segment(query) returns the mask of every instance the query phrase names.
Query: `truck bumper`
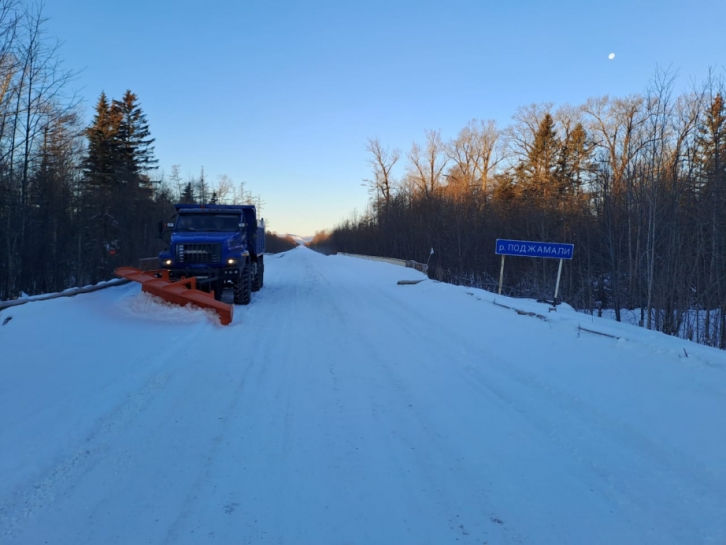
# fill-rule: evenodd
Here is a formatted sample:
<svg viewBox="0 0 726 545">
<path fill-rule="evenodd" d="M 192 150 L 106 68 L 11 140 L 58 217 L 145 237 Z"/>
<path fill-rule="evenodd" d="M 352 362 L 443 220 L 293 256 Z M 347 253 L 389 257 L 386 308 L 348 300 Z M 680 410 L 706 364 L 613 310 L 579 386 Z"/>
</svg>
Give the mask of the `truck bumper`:
<svg viewBox="0 0 726 545">
<path fill-rule="evenodd" d="M 240 272 L 240 268 L 236 266 L 232 267 L 224 267 L 216 268 L 212 267 L 204 268 L 175 268 L 169 269 L 170 278 L 175 279 L 197 277 L 197 284 L 202 284 L 214 282 L 218 280 L 233 280 L 239 276 Z"/>
</svg>

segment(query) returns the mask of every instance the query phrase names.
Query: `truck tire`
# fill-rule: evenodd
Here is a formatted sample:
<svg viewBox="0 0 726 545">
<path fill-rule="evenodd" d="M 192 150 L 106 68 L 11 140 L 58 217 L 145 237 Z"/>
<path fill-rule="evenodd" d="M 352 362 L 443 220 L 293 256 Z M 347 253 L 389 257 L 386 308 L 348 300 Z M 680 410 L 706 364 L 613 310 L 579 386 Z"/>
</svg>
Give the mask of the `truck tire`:
<svg viewBox="0 0 726 545">
<path fill-rule="evenodd" d="M 259 284 L 260 288 L 264 286 L 264 265 L 263 256 L 261 255 L 258 259 Z"/>
<path fill-rule="evenodd" d="M 214 296 L 215 300 L 221 301 L 224 287 L 224 283 L 222 280 L 218 280 L 210 284 L 211 291 Z"/>
<path fill-rule="evenodd" d="M 252 291 L 259 291 L 263 284 L 264 265 L 262 256 L 259 256 L 256 268 L 256 273 L 252 281 Z"/>
<path fill-rule="evenodd" d="M 246 305 L 250 303 L 252 287 L 250 265 L 249 260 L 246 260 L 238 278 L 234 282 L 233 286 L 234 294 L 234 304 Z"/>
</svg>

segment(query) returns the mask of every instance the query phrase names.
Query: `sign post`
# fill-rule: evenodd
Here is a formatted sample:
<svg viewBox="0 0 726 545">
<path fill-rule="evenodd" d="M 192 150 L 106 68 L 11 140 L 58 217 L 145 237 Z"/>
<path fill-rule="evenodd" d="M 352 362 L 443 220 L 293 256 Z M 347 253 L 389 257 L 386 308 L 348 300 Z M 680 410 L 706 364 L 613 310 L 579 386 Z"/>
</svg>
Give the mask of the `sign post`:
<svg viewBox="0 0 726 545">
<path fill-rule="evenodd" d="M 555 243 L 524 241 L 501 239 L 496 239 L 495 253 L 502 256 L 500 271 L 499 288 L 498 293 L 501 295 L 503 281 L 504 263 L 504 259 L 506 255 L 530 257 L 555 258 L 560 260 L 557 277 L 553 303 L 556 307 L 563 262 L 566 259 L 572 259 L 574 252 L 574 244 L 564 243 Z"/>
<path fill-rule="evenodd" d="M 563 263 L 563 259 L 560 259 L 558 270 L 558 272 L 554 296 L 554 303 L 556 307 L 560 281 Z"/>
<path fill-rule="evenodd" d="M 502 255 L 501 258 L 500 275 L 499 279 L 498 294 L 501 295 L 503 282 L 504 265 L 505 259 L 505 255 Z"/>
</svg>

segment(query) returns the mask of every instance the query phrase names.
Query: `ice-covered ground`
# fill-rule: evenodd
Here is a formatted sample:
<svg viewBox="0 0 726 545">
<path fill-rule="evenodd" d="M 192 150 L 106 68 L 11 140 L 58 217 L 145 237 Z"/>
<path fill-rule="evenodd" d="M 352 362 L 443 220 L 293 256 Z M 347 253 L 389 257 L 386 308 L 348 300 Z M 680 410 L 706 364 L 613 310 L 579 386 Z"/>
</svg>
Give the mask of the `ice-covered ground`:
<svg viewBox="0 0 726 545">
<path fill-rule="evenodd" d="M 0 396 L 0 542 L 10 544 L 437 544 L 721 544 L 726 542 L 726 353 L 610 320 L 587 317 L 562 306 L 556 313 L 532 301 L 511 300 L 479 290 L 425 281 L 415 285 L 397 285 L 397 280 L 423 278 L 420 273 L 392 265 L 340 256 L 325 257 L 301 247 L 267 259 L 265 286 L 247 307 L 237 307 L 233 324 L 223 328 L 206 312 L 161 304 L 132 284 L 70 298 L 31 303 L 0 312 Z M 494 304 L 493 300 L 535 315 L 521 314 Z M 618 338 L 600 336 L 580 328 L 606 333 Z"/>
</svg>

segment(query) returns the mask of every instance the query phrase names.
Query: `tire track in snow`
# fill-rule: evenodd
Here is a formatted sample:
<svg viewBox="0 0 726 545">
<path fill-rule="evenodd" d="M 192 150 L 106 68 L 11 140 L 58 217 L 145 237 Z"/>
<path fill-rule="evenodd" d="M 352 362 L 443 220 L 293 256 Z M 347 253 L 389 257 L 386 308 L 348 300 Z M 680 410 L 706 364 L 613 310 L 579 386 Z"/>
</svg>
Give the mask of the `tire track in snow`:
<svg viewBox="0 0 726 545">
<path fill-rule="evenodd" d="M 426 336 L 422 335 L 420 329 L 410 327 L 400 320 L 400 301 L 390 301 L 385 288 L 372 290 L 365 298 L 358 297 L 360 305 L 367 304 L 370 308 L 385 309 L 387 325 L 396 324 L 395 342 L 396 350 L 387 349 L 373 342 L 369 342 L 367 349 L 372 354 L 380 372 L 387 377 L 395 392 L 390 398 L 398 401 L 397 413 L 401 421 L 397 435 L 400 442 L 409 449 L 405 458 L 400 462 L 402 467 L 416 466 L 419 472 L 412 480 L 411 496 L 421 495 L 420 482 L 427 482 L 426 501 L 434 501 L 438 512 L 448 515 L 438 523 L 448 527 L 457 541 L 477 543 L 494 539 L 510 543 L 524 543 L 524 539 L 509 522 L 504 523 L 488 489 L 487 473 L 500 471 L 485 460 L 476 459 L 471 451 L 451 442 L 452 421 L 443 426 L 430 417 L 436 413 L 436 403 L 447 404 L 447 397 L 464 397 L 479 392 L 472 389 L 470 384 L 439 380 L 442 369 L 441 363 L 450 361 L 450 350 L 440 352 L 429 347 L 438 343 L 436 328 L 426 329 Z M 370 326 L 371 321 L 361 314 L 359 327 Z M 430 390 L 426 383 L 433 379 L 438 385 Z M 391 328 L 384 326 L 377 334 L 383 335 Z M 438 399 L 432 403 L 429 396 L 435 392 Z M 426 513 L 427 518 L 436 517 L 431 513 Z"/>
<path fill-rule="evenodd" d="M 166 386 L 169 380 L 169 372 L 159 371 L 150 375 L 138 390 L 130 392 L 107 414 L 99 418 L 94 426 L 86 435 L 85 442 L 74 447 L 72 453 L 51 467 L 43 470 L 40 477 L 32 487 L 24 486 L 10 494 L 10 500 L 0 506 L 0 532 L 9 540 L 14 540 L 35 519 L 71 494 L 81 480 L 110 454 L 112 438 L 118 429 L 128 427 L 144 410 L 152 401 L 154 395 Z M 165 358 L 167 362 L 174 358 L 174 351 Z"/>
<path fill-rule="evenodd" d="M 411 309 L 403 299 L 385 294 L 390 303 L 386 308 L 395 309 L 404 330 L 411 335 L 420 335 L 421 330 L 432 336 L 430 344 L 436 350 L 448 343 L 471 354 L 478 354 L 479 365 L 461 365 L 454 362 L 450 369 L 465 383 L 473 384 L 480 393 L 496 396 L 503 407 L 507 407 L 544 439 L 564 453 L 573 465 L 569 469 L 581 480 L 604 497 L 619 513 L 619 519 L 628 521 L 630 527 L 636 527 L 664 511 L 675 543 L 701 535 L 701 529 L 689 520 L 675 515 L 682 510 L 681 497 L 697 502 L 704 511 L 712 511 L 714 517 L 725 520 L 725 512 L 717 490 L 726 490 L 726 485 L 713 476 L 699 471 L 698 464 L 669 446 L 637 431 L 625 422 L 601 412 L 582 398 L 587 393 L 570 393 L 522 368 L 514 359 L 506 358 L 455 329 L 450 320 L 441 318 L 434 320 L 425 312 Z M 643 490 L 652 490 L 653 486 L 662 488 L 666 493 L 654 498 Z M 651 482 L 651 487 L 634 486 L 633 482 L 646 478 Z M 695 487 L 701 495 L 695 498 L 687 493 Z M 446 358 L 446 352 L 439 352 L 439 359 Z M 644 539 L 652 538 L 644 528 Z M 571 440 L 574 436 L 580 437 L 576 444 Z M 593 474 L 600 479 L 596 482 L 591 481 Z M 562 335 L 557 330 L 552 335 Z"/>
<path fill-rule="evenodd" d="M 82 495 L 90 531 L 80 530 L 73 537 L 73 543 L 93 542 L 93 520 L 104 515 L 107 504 L 114 504 L 113 491 L 100 483 L 114 484 L 116 489 L 123 488 L 122 477 L 144 469 L 151 475 L 155 471 L 153 466 L 162 467 L 164 458 L 171 459 L 179 447 L 184 448 L 184 426 L 179 435 L 168 436 L 168 428 L 175 422 L 184 422 L 184 414 L 179 408 L 189 410 L 187 403 L 197 395 L 210 393 L 204 388 L 206 371 L 193 373 L 195 364 L 204 362 L 207 356 L 201 336 L 217 333 L 214 326 L 202 322 L 198 327 L 188 329 L 185 346 L 181 345 L 171 350 L 164 346 L 165 355 L 154 367 L 159 370 L 150 375 L 143 387 L 127 394 L 125 399 L 106 415 L 100 418 L 76 453 L 46 472 L 47 476 L 38 484 L 31 488 L 26 488 L 12 504 L 3 506 L 3 525 L 5 535 L 13 539 L 28 529 L 29 533 L 23 534 L 23 540 L 43 529 L 30 525 L 58 511 L 69 510 L 63 505 L 72 504 Z M 208 445 L 213 450 L 224 433 L 224 417 L 219 419 L 222 430 Z M 199 476 L 190 486 L 192 490 L 205 473 L 201 463 Z M 226 412 L 234 411 L 234 400 L 240 396 L 234 396 Z M 237 385 L 237 393 L 244 386 L 244 375 Z M 148 459 L 153 452 L 159 455 L 159 460 Z M 134 512 L 134 506 L 130 503 L 125 509 Z M 63 523 L 47 523 L 63 528 Z M 225 397 L 218 394 L 216 402 Z M 163 413 L 161 419 L 153 413 Z M 199 422 L 192 417 L 188 421 Z"/>
<path fill-rule="evenodd" d="M 439 520 L 439 528 L 445 530 L 443 534 L 427 537 L 428 542 L 437 543 L 437 538 L 448 540 L 452 537 L 465 541 L 500 535 L 510 540 L 519 539 L 513 529 L 503 525 L 487 500 L 484 486 L 476 487 L 477 492 L 466 499 L 486 512 L 473 517 L 466 515 L 461 494 L 450 482 L 470 484 L 479 480 L 479 476 L 462 470 L 463 459 L 454 455 L 447 445 L 445 436 L 439 433 L 411 397 L 409 377 L 401 373 L 400 354 L 386 345 L 385 338 L 391 331 L 390 327 L 377 328 L 374 323 L 391 310 L 387 305 L 381 306 L 376 286 L 358 282 L 354 280 L 343 285 L 326 282 L 329 293 L 321 294 L 320 299 L 334 309 L 328 313 L 335 315 L 352 332 L 365 331 L 366 335 L 354 336 L 357 345 L 353 351 L 367 355 L 366 361 L 360 362 L 377 381 L 377 388 L 385 387 L 375 399 L 369 400 L 371 415 L 378 427 L 390 431 L 387 439 L 388 452 L 396 457 L 394 474 L 398 474 L 398 484 L 408 489 L 408 502 L 418 506 L 419 511 L 412 519 Z M 416 340 L 399 335 L 394 339 L 404 347 L 399 352 L 410 352 L 415 349 Z M 390 316 L 386 316 L 385 325 L 391 326 Z"/>
</svg>

